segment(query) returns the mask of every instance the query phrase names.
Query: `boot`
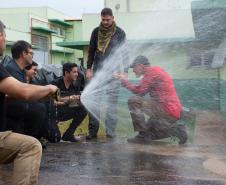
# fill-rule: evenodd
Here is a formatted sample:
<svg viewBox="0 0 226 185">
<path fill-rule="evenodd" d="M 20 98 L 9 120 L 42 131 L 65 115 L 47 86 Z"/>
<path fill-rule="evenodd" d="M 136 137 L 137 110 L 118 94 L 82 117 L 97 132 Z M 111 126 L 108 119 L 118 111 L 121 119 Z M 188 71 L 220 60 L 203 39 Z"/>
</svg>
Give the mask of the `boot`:
<svg viewBox="0 0 226 185">
<path fill-rule="evenodd" d="M 68 135 L 64 134 L 62 138 L 63 141 L 76 142 L 81 141 L 77 139 L 73 136 L 75 135 Z"/>
<path fill-rule="evenodd" d="M 147 134 L 149 133 L 143 132 L 139 132 L 139 134 L 133 138 L 131 138 L 127 139 L 128 144 L 129 143 L 140 144 L 147 144 L 151 143 L 152 140 L 150 135 Z"/>
<path fill-rule="evenodd" d="M 185 125 L 181 124 L 176 124 L 178 125 L 173 126 L 172 136 L 174 136 L 178 138 L 179 140 L 179 144 L 185 144 L 188 138 L 188 135 L 187 134 Z"/>
<path fill-rule="evenodd" d="M 64 134 L 62 137 L 62 140 L 65 141 L 74 142 L 78 142 L 79 140 L 75 138 L 74 133 L 74 131 L 73 130 L 69 128 Z"/>
<path fill-rule="evenodd" d="M 91 135 L 93 134 L 90 134 L 86 136 L 86 140 L 93 140 L 97 139 L 97 135 L 95 134 Z"/>
</svg>

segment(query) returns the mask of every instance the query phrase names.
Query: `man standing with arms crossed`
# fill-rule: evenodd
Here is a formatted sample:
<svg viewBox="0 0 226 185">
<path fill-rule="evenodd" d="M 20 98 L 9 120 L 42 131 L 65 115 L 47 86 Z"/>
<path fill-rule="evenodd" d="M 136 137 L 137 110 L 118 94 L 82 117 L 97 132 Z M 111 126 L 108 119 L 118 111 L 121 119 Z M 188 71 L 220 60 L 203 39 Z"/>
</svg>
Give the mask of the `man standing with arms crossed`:
<svg viewBox="0 0 226 185">
<path fill-rule="evenodd" d="M 4 110 L 5 94 L 6 94 L 10 97 L 18 99 L 33 100 L 37 100 L 47 96 L 56 92 L 58 87 L 52 85 L 42 86 L 29 85 L 21 82 L 10 76 L 0 63 L 0 164 L 4 164 L 14 162 L 13 179 L 13 185 L 37 185 L 42 149 L 40 143 L 36 139 L 32 137 L 14 133 L 10 131 L 5 131 L 5 108 Z M 5 28 L 4 24 L 0 20 L 0 56 L 2 55 L 5 48 L 6 35 L 4 29 Z"/>
<path fill-rule="evenodd" d="M 125 42 L 126 38 L 126 34 L 121 28 L 116 25 L 112 11 L 110 8 L 104 8 L 101 12 L 101 21 L 100 25 L 93 30 L 90 41 L 88 56 L 86 76 L 87 80 L 91 80 L 91 78 L 95 75 L 97 71 L 101 70 L 106 60 L 111 56 L 115 54 L 115 50 L 121 46 Z M 118 81 L 112 78 L 109 83 L 109 89 L 107 89 L 108 101 L 105 124 L 106 130 L 106 135 L 109 139 L 115 137 L 115 132 L 117 121 L 117 103 L 120 84 Z M 89 128 L 89 134 L 86 139 L 96 139 L 99 126 L 100 114 L 100 110 L 98 110 L 98 120 L 93 115 L 89 114 L 90 119 Z M 118 59 L 123 61 L 122 57 Z"/>
</svg>

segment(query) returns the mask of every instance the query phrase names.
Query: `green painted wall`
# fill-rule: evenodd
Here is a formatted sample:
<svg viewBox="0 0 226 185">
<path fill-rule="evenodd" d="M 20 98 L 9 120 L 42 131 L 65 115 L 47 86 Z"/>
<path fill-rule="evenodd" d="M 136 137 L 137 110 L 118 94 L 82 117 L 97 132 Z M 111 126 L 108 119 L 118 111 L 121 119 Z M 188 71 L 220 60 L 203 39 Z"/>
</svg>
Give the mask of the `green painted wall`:
<svg viewBox="0 0 226 185">
<path fill-rule="evenodd" d="M 220 80 L 221 78 L 220 83 L 220 106 L 221 110 L 223 113 L 226 119 L 226 67 L 225 67 L 223 68 L 222 68 L 218 71 L 220 71 Z"/>
<path fill-rule="evenodd" d="M 1 8 L 0 12 L 2 13 L 0 14 L 6 13 L 4 14 L 9 14 L 10 12 L 10 16 L 12 14 L 33 14 L 37 16 L 42 18 L 46 18 L 47 16 L 47 7 L 23 7 L 19 8 L 19 7 L 17 8 Z"/>
<path fill-rule="evenodd" d="M 57 46 L 56 45 L 55 43 L 59 42 L 63 42 L 65 39 L 66 38 L 58 35 L 53 35 L 53 33 L 51 38 L 52 40 L 52 50 L 57 50 L 64 51 L 65 49 L 65 48 Z"/>
<path fill-rule="evenodd" d="M 71 18 L 72 17 L 68 16 L 61 12 L 57 10 L 48 7 L 42 6 L 44 7 L 26 7 L 8 8 L 1 8 L 1 14 L 6 13 L 4 14 L 9 14 L 9 12 L 13 14 L 23 14 L 25 13 L 32 14 L 39 17 L 47 19 L 62 19 L 62 20 Z"/>
<path fill-rule="evenodd" d="M 85 41 L 89 41 L 91 36 L 92 30 L 100 24 L 100 15 L 98 14 L 83 14 L 82 19 L 83 20 L 82 23 L 83 37 L 81 38 Z"/>
<path fill-rule="evenodd" d="M 222 67 L 221 69 L 220 67 L 220 77 L 221 79 L 226 81 L 226 67 Z"/>
<path fill-rule="evenodd" d="M 61 42 L 65 40 L 65 37 L 60 36 L 55 34 L 44 33 L 32 30 L 31 28 L 34 27 L 51 28 L 51 24 L 49 23 L 48 19 L 59 19 L 63 21 L 63 20 L 71 17 L 67 16 L 61 12 L 55 10 L 47 7 L 29 7 L 27 8 L 14 8 L 0 9 L 0 19 L 6 24 L 7 28 L 6 27 L 7 41 L 9 41 L 14 42 L 18 40 L 24 40 L 30 43 L 31 43 L 31 35 L 34 34 L 47 37 L 48 39 L 48 50 L 54 50 L 74 52 L 74 50 L 64 48 L 56 46 L 55 42 Z M 64 59 L 64 54 L 60 54 L 53 53 L 49 54 L 49 60 L 50 64 L 51 62 L 52 57 L 56 63 Z M 75 56 L 70 56 L 66 53 L 67 57 L 66 58 L 76 58 Z M 70 34 L 74 32 L 72 30 L 71 33 L 66 31 L 66 35 L 68 33 Z M 20 21 L 17 20 L 16 17 L 20 17 Z M 77 58 L 79 58 L 80 54 L 79 55 Z M 56 58 L 59 57 L 61 58 Z"/>
<path fill-rule="evenodd" d="M 70 23 L 74 26 L 71 27 L 68 27 L 66 30 L 65 35 L 66 33 L 65 37 L 65 40 L 63 41 L 74 41 L 76 39 L 75 36 L 75 29 L 77 29 L 75 25 L 75 21 L 71 21 L 67 22 Z M 82 38 L 82 37 L 83 36 L 79 37 Z"/>
<path fill-rule="evenodd" d="M 198 1 L 193 1 L 191 5 L 192 5 L 192 9 L 204 9 L 217 8 L 221 8 L 226 7 L 226 1 L 224 0 L 196 0 Z"/>
<path fill-rule="evenodd" d="M 72 40 L 77 41 L 82 41 L 83 39 L 83 22 L 79 20 L 78 21 L 74 21 L 74 39 Z"/>
<path fill-rule="evenodd" d="M 67 54 L 54 52 L 54 53 L 51 54 L 52 59 L 52 63 L 55 64 L 61 64 L 62 61 L 69 61 L 71 58 L 70 54 Z"/>
<path fill-rule="evenodd" d="M 23 13 L 25 14 L 15 14 L 17 13 L 11 14 L 5 14 L 1 12 L 0 15 L 0 20 L 2 20 L 6 26 L 7 41 L 11 41 L 24 40 L 30 42 L 30 29 L 29 24 L 30 26 L 29 18 L 29 14 Z M 20 17 L 19 25 L 18 23 L 18 19 L 17 21 L 16 17 Z"/>
</svg>

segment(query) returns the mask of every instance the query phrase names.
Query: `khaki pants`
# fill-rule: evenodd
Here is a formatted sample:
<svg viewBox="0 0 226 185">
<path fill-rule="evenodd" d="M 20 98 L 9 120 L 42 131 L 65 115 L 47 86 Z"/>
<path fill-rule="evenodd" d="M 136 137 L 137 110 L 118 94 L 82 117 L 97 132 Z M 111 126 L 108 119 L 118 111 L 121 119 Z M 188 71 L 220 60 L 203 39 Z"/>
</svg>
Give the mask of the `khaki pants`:
<svg viewBox="0 0 226 185">
<path fill-rule="evenodd" d="M 153 129 L 154 124 L 152 125 L 150 124 L 152 121 L 161 120 L 161 123 L 162 129 L 165 130 L 169 129 L 172 125 L 171 123 L 173 123 L 177 121 L 177 120 L 168 115 L 160 106 L 159 103 L 154 100 L 150 99 L 145 99 L 142 97 L 136 96 L 132 96 L 134 97 L 130 97 L 128 101 L 128 105 L 130 112 L 134 128 L 134 131 L 142 132 L 146 132 Z M 146 122 L 145 118 L 145 114 L 150 117 L 147 123 Z"/>
<path fill-rule="evenodd" d="M 9 131 L 5 132 L 0 132 L 0 164 L 5 164 L 9 163 L 14 162 L 13 179 L 13 184 L 16 185 L 36 185 L 37 183 L 39 171 L 41 157 L 42 153 L 42 149 L 41 145 L 38 140 L 32 137 L 14 133 Z"/>
</svg>

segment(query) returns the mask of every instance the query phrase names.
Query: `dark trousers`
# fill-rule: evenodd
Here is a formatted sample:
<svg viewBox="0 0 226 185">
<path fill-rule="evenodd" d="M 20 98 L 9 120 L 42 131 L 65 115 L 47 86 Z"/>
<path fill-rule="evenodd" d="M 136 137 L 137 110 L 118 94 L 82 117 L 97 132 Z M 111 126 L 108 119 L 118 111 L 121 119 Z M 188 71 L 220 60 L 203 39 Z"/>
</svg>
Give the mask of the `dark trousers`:
<svg viewBox="0 0 226 185">
<path fill-rule="evenodd" d="M 53 106 L 53 105 L 50 107 L 51 109 L 47 116 L 49 128 L 47 128 L 48 132 L 48 134 L 47 139 L 52 142 L 59 142 L 61 138 L 59 129 L 57 125 L 59 121 L 65 121 L 71 119 L 73 120 L 64 134 L 65 136 L 69 136 L 69 137 L 73 135 L 76 129 L 81 123 L 84 119 L 86 117 L 87 113 L 86 109 L 81 105 L 77 107 L 59 106 Z"/>
<path fill-rule="evenodd" d="M 7 129 L 12 130 L 17 133 L 21 133 L 27 135 L 32 136 L 38 139 L 42 136 L 41 135 L 40 131 L 45 121 L 46 115 L 46 108 L 44 104 L 39 102 L 22 102 L 17 101 L 19 102 L 8 102 L 6 108 L 7 106 Z"/>
<path fill-rule="evenodd" d="M 114 80 L 112 79 L 109 83 L 109 88 L 105 90 L 106 94 L 107 103 L 106 107 L 105 126 L 105 130 L 107 135 L 115 136 L 115 131 L 117 124 L 117 108 L 118 96 L 120 88 L 120 83 L 118 80 Z M 89 135 L 94 136 L 96 136 L 99 129 L 100 121 L 100 106 L 96 107 L 95 108 L 95 116 L 90 113 L 89 114 Z M 100 102 L 102 101 L 100 96 L 99 95 L 97 100 L 96 98 L 96 102 Z"/>
<path fill-rule="evenodd" d="M 145 133 L 149 134 L 152 138 L 153 139 L 160 139 L 169 137 L 175 135 L 174 133 L 177 131 L 176 121 L 178 121 L 176 119 L 170 116 L 162 109 L 157 101 L 149 99 L 145 99 L 142 97 L 136 96 L 134 96 L 128 99 L 128 105 L 130 112 L 131 116 L 133 125 L 134 127 L 134 131 L 142 132 Z M 145 114 L 150 117 L 149 118 L 147 122 L 145 119 Z"/>
</svg>

